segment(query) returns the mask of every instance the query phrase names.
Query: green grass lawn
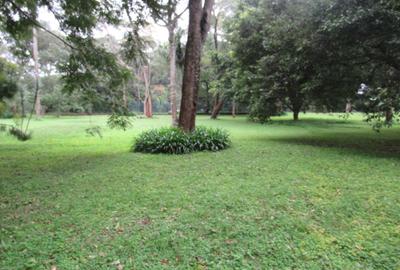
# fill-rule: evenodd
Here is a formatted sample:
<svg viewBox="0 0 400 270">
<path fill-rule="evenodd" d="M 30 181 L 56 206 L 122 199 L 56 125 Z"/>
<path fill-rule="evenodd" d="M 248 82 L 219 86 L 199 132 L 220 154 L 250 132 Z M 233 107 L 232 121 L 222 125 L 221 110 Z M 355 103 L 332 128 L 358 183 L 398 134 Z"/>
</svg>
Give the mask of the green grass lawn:
<svg viewBox="0 0 400 270">
<path fill-rule="evenodd" d="M 230 132 L 233 146 L 227 150 L 215 153 L 205 152 L 179 156 L 140 154 L 129 152 L 135 135 L 148 128 L 166 126 L 171 122 L 168 116 L 157 116 L 153 119 L 136 119 L 132 128 L 125 132 L 107 129 L 105 116 L 46 118 L 32 121 L 33 139 L 27 142 L 20 142 L 4 134 L 0 136 L 0 269 L 49 269 L 53 265 L 63 269 L 400 269 L 400 128 L 385 129 L 378 135 L 356 115 L 346 122 L 333 115 L 306 114 L 299 123 L 290 122 L 289 117 L 277 118 L 273 124 L 263 125 L 248 122 L 245 117 L 236 118 L 224 117 L 214 122 L 204 116 L 198 117 L 198 124 L 224 128 Z M 94 125 L 103 125 L 103 138 L 86 136 L 85 129 Z"/>
</svg>

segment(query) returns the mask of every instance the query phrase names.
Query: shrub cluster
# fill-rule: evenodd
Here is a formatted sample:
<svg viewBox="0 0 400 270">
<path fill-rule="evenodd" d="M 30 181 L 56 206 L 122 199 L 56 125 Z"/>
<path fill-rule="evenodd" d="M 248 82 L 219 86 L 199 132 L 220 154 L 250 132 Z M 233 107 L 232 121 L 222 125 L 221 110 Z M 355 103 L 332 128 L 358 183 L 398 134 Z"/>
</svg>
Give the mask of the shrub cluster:
<svg viewBox="0 0 400 270">
<path fill-rule="evenodd" d="M 33 134 L 25 132 L 19 128 L 18 128 L 15 126 L 8 125 L 4 124 L 0 124 L 0 133 L 3 132 L 7 132 L 8 130 L 8 134 L 16 138 L 21 141 L 26 141 L 31 139 Z"/>
<path fill-rule="evenodd" d="M 154 129 L 141 133 L 136 139 L 133 148 L 133 152 L 156 153 L 179 154 L 184 154 L 197 151 L 217 151 L 222 150 L 230 146 L 230 141 L 228 133 L 225 130 L 202 127 L 197 127 L 195 131 L 188 133 L 183 132 L 180 128 L 168 128 Z"/>
</svg>

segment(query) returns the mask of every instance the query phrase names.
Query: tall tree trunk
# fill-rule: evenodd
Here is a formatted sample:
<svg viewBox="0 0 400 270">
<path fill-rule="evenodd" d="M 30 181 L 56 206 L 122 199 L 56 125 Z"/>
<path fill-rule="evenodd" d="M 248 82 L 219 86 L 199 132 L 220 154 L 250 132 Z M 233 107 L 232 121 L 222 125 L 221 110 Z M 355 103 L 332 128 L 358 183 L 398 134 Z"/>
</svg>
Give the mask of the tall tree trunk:
<svg viewBox="0 0 400 270">
<path fill-rule="evenodd" d="M 183 82 L 182 87 L 182 96 L 179 120 L 179 127 L 183 129 L 186 133 L 195 129 L 195 123 L 200 74 L 200 63 L 202 46 L 205 40 L 210 27 L 211 10 L 214 3 L 214 0 L 205 0 L 204 7 L 202 7 L 202 1 L 198 0 L 189 0 L 189 23 L 184 66 Z"/>
<path fill-rule="evenodd" d="M 40 93 L 39 84 L 40 77 L 39 72 L 38 46 L 37 35 L 37 31 L 35 27 L 33 27 L 32 32 L 33 36 L 32 39 L 33 45 L 32 52 L 34 63 L 35 86 L 35 107 L 35 109 L 36 117 L 40 117 L 42 112 L 41 103 Z"/>
<path fill-rule="evenodd" d="M 144 66 L 143 69 L 143 77 L 145 85 L 145 90 L 144 109 L 144 114 L 147 118 L 151 118 L 153 115 L 152 108 L 152 104 L 150 86 L 150 67 L 148 66 Z"/>
<path fill-rule="evenodd" d="M 215 99 L 211 117 L 211 119 L 217 119 L 218 116 L 223 106 L 224 100 L 220 95 L 218 92 L 215 96 Z M 218 63 L 218 47 L 219 49 L 218 42 L 218 29 L 219 15 L 221 14 L 217 13 L 219 14 L 215 15 L 214 34 L 213 36 L 214 40 L 214 46 L 216 53 L 216 57 Z M 218 77 L 220 76 L 219 74 Z"/>
<path fill-rule="evenodd" d="M 211 119 L 217 119 L 218 116 L 223 106 L 224 101 L 223 101 L 222 97 L 221 99 L 218 93 L 215 98 L 215 102 L 213 108 L 212 114 L 211 115 Z"/>
<path fill-rule="evenodd" d="M 233 99 L 232 104 L 232 117 L 235 118 L 236 116 L 236 103 Z"/>
<path fill-rule="evenodd" d="M 170 83 L 169 81 L 170 102 L 172 123 L 173 127 L 177 125 L 177 114 L 176 93 L 176 47 L 175 28 L 176 28 L 175 24 L 173 24 L 168 26 L 169 36 L 169 77 Z"/>
</svg>

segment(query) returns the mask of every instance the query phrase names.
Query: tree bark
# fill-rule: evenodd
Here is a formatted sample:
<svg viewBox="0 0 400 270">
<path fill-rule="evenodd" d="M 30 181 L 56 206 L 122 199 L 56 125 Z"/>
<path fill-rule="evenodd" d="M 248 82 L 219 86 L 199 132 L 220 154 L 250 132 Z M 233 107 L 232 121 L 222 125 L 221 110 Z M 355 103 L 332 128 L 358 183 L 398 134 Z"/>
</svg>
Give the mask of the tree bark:
<svg viewBox="0 0 400 270">
<path fill-rule="evenodd" d="M 205 40 L 210 27 L 211 10 L 214 3 L 214 0 L 205 0 L 204 6 L 202 8 L 202 1 L 198 0 L 189 0 L 189 18 L 188 37 L 186 47 L 182 88 L 182 96 L 179 119 L 179 127 L 187 133 L 195 129 L 195 123 L 200 74 L 200 63 L 202 46 Z"/>
<path fill-rule="evenodd" d="M 298 121 L 299 119 L 299 115 L 300 109 L 297 109 L 293 110 L 293 119 L 294 121 Z"/>
<path fill-rule="evenodd" d="M 223 98 L 220 98 L 219 94 L 217 94 L 215 100 L 215 101 L 212 112 L 211 117 L 211 119 L 217 119 L 218 116 L 223 106 L 224 102 Z"/>
<path fill-rule="evenodd" d="M 176 42 L 175 33 L 176 23 L 172 21 L 172 25 L 168 25 L 169 37 L 169 78 L 170 82 L 169 83 L 170 101 L 172 124 L 174 126 L 178 125 L 177 124 L 177 115 L 176 92 Z"/>
<path fill-rule="evenodd" d="M 385 122 L 387 123 L 391 123 L 393 119 L 393 109 L 391 108 L 389 109 L 385 112 Z"/>
<path fill-rule="evenodd" d="M 232 101 L 232 117 L 235 118 L 236 116 L 236 102 L 234 101 Z"/>
<path fill-rule="evenodd" d="M 351 113 L 352 111 L 352 105 L 351 101 L 347 101 L 345 111 L 347 113 Z"/>
<path fill-rule="evenodd" d="M 34 66 L 35 86 L 35 93 L 36 91 L 35 98 L 35 109 L 36 117 L 40 117 L 42 113 L 41 100 L 40 95 L 39 82 L 40 78 L 39 71 L 38 46 L 37 35 L 37 31 L 35 27 L 33 27 L 32 32 L 33 35 L 32 40 L 33 45 L 32 46 L 32 54 L 34 62 Z"/>
<path fill-rule="evenodd" d="M 150 86 L 150 67 L 148 66 L 144 66 L 143 69 L 143 77 L 145 85 L 145 90 L 144 109 L 144 114 L 147 118 L 151 118 L 153 116 L 152 109 L 152 104 Z"/>
</svg>

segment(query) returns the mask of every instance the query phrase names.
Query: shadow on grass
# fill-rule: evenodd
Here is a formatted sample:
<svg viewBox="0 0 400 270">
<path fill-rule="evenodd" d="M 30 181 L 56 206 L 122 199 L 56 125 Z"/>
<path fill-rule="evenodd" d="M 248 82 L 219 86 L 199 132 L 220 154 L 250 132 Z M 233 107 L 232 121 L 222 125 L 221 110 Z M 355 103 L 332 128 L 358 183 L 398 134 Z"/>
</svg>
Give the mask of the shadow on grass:
<svg viewBox="0 0 400 270">
<path fill-rule="evenodd" d="M 308 135 L 302 135 L 299 137 L 280 137 L 271 138 L 272 141 L 280 142 L 290 144 L 326 148 L 332 148 L 338 150 L 344 150 L 350 153 L 383 158 L 393 158 L 400 159 L 400 131 L 396 130 L 384 135 L 375 133 L 372 131 L 358 132 L 337 132 Z"/>
<path fill-rule="evenodd" d="M 346 120 L 337 118 L 335 119 L 314 119 L 310 118 L 312 119 L 303 119 L 298 121 L 294 121 L 291 119 L 274 120 L 269 124 L 272 125 L 288 126 L 299 127 L 308 127 L 327 128 L 331 128 L 329 127 L 340 125 L 340 128 L 360 128 L 363 124 L 362 122 L 353 120 Z"/>
</svg>

